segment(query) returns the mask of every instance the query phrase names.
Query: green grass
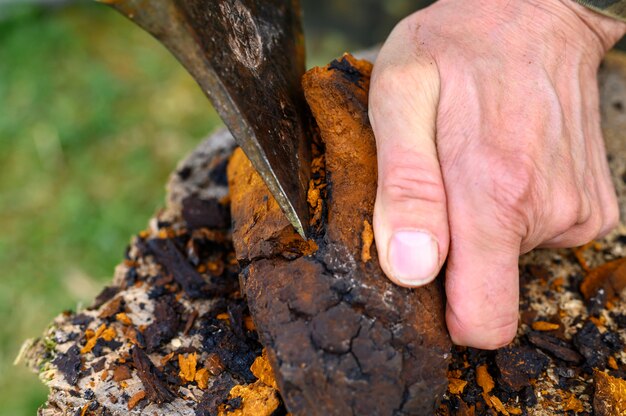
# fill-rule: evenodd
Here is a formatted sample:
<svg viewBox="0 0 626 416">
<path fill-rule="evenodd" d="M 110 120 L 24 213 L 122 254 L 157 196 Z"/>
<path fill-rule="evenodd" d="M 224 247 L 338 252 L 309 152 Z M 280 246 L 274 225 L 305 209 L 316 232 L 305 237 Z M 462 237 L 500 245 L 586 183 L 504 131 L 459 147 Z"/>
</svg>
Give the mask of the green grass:
<svg viewBox="0 0 626 416">
<path fill-rule="evenodd" d="M 165 181 L 178 160 L 220 122 L 193 81 L 158 43 L 120 16 L 100 5 L 88 5 L 47 12 L 25 8 L 0 22 L 0 415 L 32 415 L 45 400 L 47 389 L 26 368 L 11 365 L 23 339 L 40 335 L 51 319 L 62 310 L 75 308 L 80 302 L 87 303 L 111 277 L 114 266 L 120 261 L 130 236 L 145 227 L 148 218 L 163 201 Z"/>
</svg>

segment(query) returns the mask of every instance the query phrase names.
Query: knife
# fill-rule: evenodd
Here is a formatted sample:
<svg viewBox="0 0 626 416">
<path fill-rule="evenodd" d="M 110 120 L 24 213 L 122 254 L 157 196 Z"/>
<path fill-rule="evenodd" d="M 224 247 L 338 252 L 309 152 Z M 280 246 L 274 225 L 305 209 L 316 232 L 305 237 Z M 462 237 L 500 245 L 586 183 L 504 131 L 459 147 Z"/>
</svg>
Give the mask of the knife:
<svg viewBox="0 0 626 416">
<path fill-rule="evenodd" d="M 306 238 L 309 214 L 306 196 L 310 177 L 312 127 L 301 84 L 301 78 L 305 70 L 304 42 L 298 0 L 100 0 L 113 7 L 159 40 L 185 67 L 206 94 L 240 146 L 246 154 L 291 223 L 302 237 Z"/>
</svg>

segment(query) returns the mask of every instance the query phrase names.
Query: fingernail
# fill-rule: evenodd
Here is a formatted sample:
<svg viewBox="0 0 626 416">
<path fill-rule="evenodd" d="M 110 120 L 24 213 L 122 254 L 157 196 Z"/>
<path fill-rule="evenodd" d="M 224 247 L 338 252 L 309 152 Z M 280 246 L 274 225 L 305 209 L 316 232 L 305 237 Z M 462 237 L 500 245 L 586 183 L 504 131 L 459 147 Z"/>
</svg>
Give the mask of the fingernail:
<svg viewBox="0 0 626 416">
<path fill-rule="evenodd" d="M 394 276 L 399 281 L 409 286 L 418 286 L 429 282 L 433 279 L 438 267 L 439 259 L 438 248 L 438 244 L 434 238 L 428 233 L 417 231 L 398 231 L 392 236 L 388 254 L 388 260 Z"/>
</svg>

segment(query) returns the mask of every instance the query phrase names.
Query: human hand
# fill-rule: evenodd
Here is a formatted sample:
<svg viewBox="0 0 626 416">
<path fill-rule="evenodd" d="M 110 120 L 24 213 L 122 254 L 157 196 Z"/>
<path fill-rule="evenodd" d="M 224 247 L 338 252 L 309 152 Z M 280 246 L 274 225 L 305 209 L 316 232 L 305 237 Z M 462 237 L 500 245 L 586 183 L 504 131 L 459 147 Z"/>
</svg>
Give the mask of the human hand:
<svg viewBox="0 0 626 416">
<path fill-rule="evenodd" d="M 626 32 L 626 24 L 600 15 L 568 0 L 442 0 L 404 20 L 395 28 L 382 49 L 374 67 L 370 92 L 370 119 L 377 140 L 379 181 L 374 218 L 374 228 L 382 269 L 395 283 L 412 288 L 433 281 L 446 260 L 447 325 L 454 343 L 493 350 L 508 343 L 515 336 L 518 320 L 518 256 L 537 247 L 568 247 L 580 245 L 604 235 L 617 225 L 619 218 L 616 196 L 610 177 L 600 125 L 597 69 L 605 52 Z"/>
</svg>

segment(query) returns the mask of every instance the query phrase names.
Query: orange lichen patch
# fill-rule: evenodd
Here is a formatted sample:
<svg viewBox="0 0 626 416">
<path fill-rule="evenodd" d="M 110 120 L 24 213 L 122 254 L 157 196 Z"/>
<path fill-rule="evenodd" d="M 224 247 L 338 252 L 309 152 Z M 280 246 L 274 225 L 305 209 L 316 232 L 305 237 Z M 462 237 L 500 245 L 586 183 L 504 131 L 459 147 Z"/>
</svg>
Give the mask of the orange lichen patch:
<svg viewBox="0 0 626 416">
<path fill-rule="evenodd" d="M 465 388 L 468 383 L 467 381 L 456 378 L 450 378 L 449 381 L 448 387 L 448 391 L 452 394 L 457 395 L 461 395 L 463 392 Z"/>
<path fill-rule="evenodd" d="M 101 338 L 108 342 L 108 341 L 112 341 L 116 336 L 117 335 L 116 330 L 112 327 L 108 327 L 110 328 L 105 329 L 100 336 L 100 338 Z"/>
<path fill-rule="evenodd" d="M 595 392 L 593 402 L 594 411 L 596 416 L 603 416 L 626 415 L 626 381 L 618 378 L 613 377 L 601 371 L 594 370 L 594 382 Z"/>
<path fill-rule="evenodd" d="M 173 357 L 176 354 L 173 351 L 169 353 L 161 358 L 160 362 L 161 366 L 165 366 Z"/>
<path fill-rule="evenodd" d="M 607 363 L 609 367 L 610 368 L 614 370 L 618 370 L 618 365 L 616 359 L 612 356 L 611 355 L 608 359 L 608 363 Z"/>
<path fill-rule="evenodd" d="M 195 269 L 200 273 L 204 273 L 208 270 L 207 269 L 206 265 L 202 264 L 201 264 Z"/>
<path fill-rule="evenodd" d="M 142 390 L 134 394 L 128 401 L 128 409 L 131 410 L 142 400 L 146 397 L 146 392 Z"/>
<path fill-rule="evenodd" d="M 321 195 L 320 189 L 316 188 L 315 187 L 315 182 L 311 179 L 309 186 L 309 188 L 307 196 L 307 200 L 311 208 L 316 209 L 319 204 L 320 200 L 320 193 Z"/>
<path fill-rule="evenodd" d="M 207 369 L 206 368 L 202 368 L 198 370 L 197 369 L 195 376 L 195 381 L 200 389 L 206 389 L 208 386 L 208 382 L 210 375 Z"/>
<path fill-rule="evenodd" d="M 483 364 L 476 368 L 476 380 L 478 385 L 482 388 L 484 393 L 487 394 L 492 391 L 495 386 L 494 380 L 488 371 L 487 366 Z"/>
<path fill-rule="evenodd" d="M 105 381 L 107 378 L 109 373 L 108 370 L 104 369 L 102 373 L 100 379 L 102 380 L 100 381 Z"/>
<path fill-rule="evenodd" d="M 371 247 L 373 243 L 374 239 L 374 235 L 372 227 L 370 223 L 366 219 L 363 222 L 363 229 L 361 237 L 362 243 L 362 247 L 361 258 L 364 263 L 368 262 L 371 258 Z"/>
<path fill-rule="evenodd" d="M 141 239 L 148 239 L 150 237 L 151 233 L 149 230 L 143 230 L 139 232 L 138 235 Z"/>
<path fill-rule="evenodd" d="M 273 414 L 280 405 L 276 390 L 258 381 L 247 386 L 237 385 L 231 389 L 228 399 L 241 398 L 241 407 L 237 409 L 230 409 L 225 405 L 220 406 L 218 412 L 218 416 L 269 416 Z"/>
<path fill-rule="evenodd" d="M 537 321 L 532 323 L 532 329 L 538 331 L 551 331 L 558 330 L 560 326 L 557 324 L 545 321 Z"/>
<path fill-rule="evenodd" d="M 573 395 L 570 395 L 568 399 L 565 402 L 563 406 L 563 411 L 572 411 L 576 413 L 579 413 L 584 411 L 584 407 L 582 402 Z"/>
<path fill-rule="evenodd" d="M 197 356 L 196 352 L 185 356 L 181 354 L 178 355 L 178 359 L 180 370 L 179 375 L 182 380 L 190 382 L 194 381 L 196 376 Z"/>
<path fill-rule="evenodd" d="M 612 299 L 620 294 L 626 287 L 626 258 L 622 258 L 602 265 L 588 272 L 580 287 L 581 292 L 587 301 L 597 294 L 600 289 L 604 289 L 607 299 Z"/>
<path fill-rule="evenodd" d="M 519 408 L 514 407 L 510 406 L 506 406 L 506 409 L 510 415 L 522 415 L 523 413 L 523 411 Z"/>
<path fill-rule="evenodd" d="M 85 345 L 81 350 L 81 354 L 85 354 L 89 352 L 93 349 L 96 344 L 98 339 L 102 337 L 106 341 L 110 341 L 114 339 L 116 335 L 116 332 L 114 328 L 107 328 L 104 323 L 92 334 L 85 332 L 85 335 L 88 341 Z"/>
<path fill-rule="evenodd" d="M 221 313 L 216 316 L 216 318 L 220 320 L 229 320 L 229 317 L 228 313 Z"/>
<path fill-rule="evenodd" d="M 102 334 L 106 329 L 106 324 L 103 323 L 97 328 L 93 336 L 93 338 L 97 338 L 101 336 Z"/>
<path fill-rule="evenodd" d="M 117 321 L 125 325 L 132 325 L 133 323 L 129 316 L 124 312 L 120 312 L 115 315 Z"/>
<path fill-rule="evenodd" d="M 262 383 L 275 389 L 278 390 L 278 386 L 272 369 L 268 359 L 266 350 L 264 349 L 261 356 L 257 357 L 252 365 L 250 369 L 254 376 L 258 378 Z"/>
<path fill-rule="evenodd" d="M 251 316 L 245 316 L 244 319 L 244 325 L 247 330 L 251 331 L 255 331 L 256 329 L 256 327 L 253 320 Z"/>
<path fill-rule="evenodd" d="M 84 416 L 86 415 L 91 403 L 87 403 L 89 404 L 84 405 L 81 410 L 80 415 L 80 416 Z"/>
<path fill-rule="evenodd" d="M 495 396 L 491 396 L 487 393 L 483 393 L 483 397 L 488 406 L 492 408 L 502 415 L 508 416 L 510 415 L 509 413 L 499 398 Z"/>
</svg>

